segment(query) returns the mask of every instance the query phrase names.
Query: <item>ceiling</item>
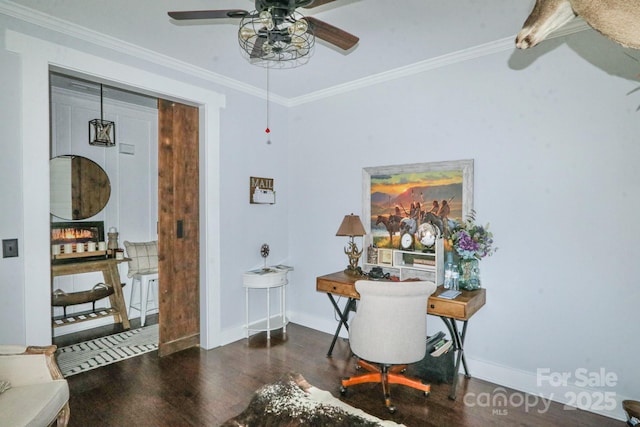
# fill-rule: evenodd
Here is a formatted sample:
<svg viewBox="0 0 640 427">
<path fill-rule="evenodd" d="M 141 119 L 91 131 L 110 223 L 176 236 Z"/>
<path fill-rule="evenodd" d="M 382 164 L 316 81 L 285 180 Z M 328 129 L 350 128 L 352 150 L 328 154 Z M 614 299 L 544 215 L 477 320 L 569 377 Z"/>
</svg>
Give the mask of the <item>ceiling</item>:
<svg viewBox="0 0 640 427">
<path fill-rule="evenodd" d="M 350 52 L 344 53 L 318 40 L 313 54 L 308 63 L 298 68 L 270 71 L 269 88 L 273 94 L 289 99 L 299 97 L 384 73 L 497 41 L 513 40 L 533 6 L 535 0 L 401 0 L 338 0 L 312 9 L 299 9 L 304 14 L 313 16 L 358 36 L 361 40 Z M 38 25 L 60 28 L 71 34 L 100 34 L 115 38 L 133 47 L 152 51 L 205 71 L 205 75 L 222 76 L 240 84 L 265 90 L 267 73 L 264 68 L 249 63 L 241 54 L 237 39 L 238 20 L 174 21 L 167 15 L 167 11 L 226 9 L 254 9 L 252 0 L 54 0 L 0 0 L 11 7 L 24 11 L 27 19 Z"/>
</svg>

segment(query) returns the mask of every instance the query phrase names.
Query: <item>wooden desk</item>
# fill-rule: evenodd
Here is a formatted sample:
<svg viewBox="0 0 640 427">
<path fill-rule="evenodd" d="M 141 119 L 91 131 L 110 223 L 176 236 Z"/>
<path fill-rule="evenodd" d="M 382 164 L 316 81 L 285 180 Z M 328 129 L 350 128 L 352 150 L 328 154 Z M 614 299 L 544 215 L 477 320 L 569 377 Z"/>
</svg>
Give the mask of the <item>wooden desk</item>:
<svg viewBox="0 0 640 427">
<path fill-rule="evenodd" d="M 52 264 L 51 269 L 52 277 L 93 272 L 102 272 L 105 284 L 112 287 L 114 291 L 109 297 L 111 308 L 104 310 L 104 314 L 93 316 L 85 316 L 81 319 L 74 318 L 74 323 L 85 320 L 92 320 L 100 317 L 113 316 L 115 323 L 121 323 L 124 329 L 130 329 L 130 323 L 128 318 L 126 306 L 122 290 L 122 286 L 117 264 L 130 260 L 126 258 L 121 260 L 112 258 L 95 260 L 71 262 L 58 264 Z M 54 320 L 53 327 L 70 324 L 71 322 L 56 323 Z"/>
<path fill-rule="evenodd" d="M 440 285 L 429 299 L 426 309 L 427 314 L 440 317 L 445 324 L 453 341 L 453 348 L 456 352 L 456 363 L 454 371 L 457 375 L 462 364 L 464 369 L 464 373 L 467 378 L 471 378 L 464 354 L 464 342 L 466 335 L 468 320 L 486 303 L 486 290 L 482 288 L 474 291 L 464 291 L 454 300 L 440 298 L 437 296 L 446 290 Z M 356 302 L 360 297 L 355 288 L 355 281 L 367 278 L 347 275 L 343 271 L 316 277 L 316 290 L 327 294 L 339 318 L 339 322 L 330 347 L 326 356 L 330 357 L 342 326 L 348 330 L 348 324 L 349 312 L 354 310 Z M 333 295 L 348 297 L 345 307 L 341 310 Z M 448 397 L 454 401 L 456 397 L 457 380 L 455 377 Z M 461 332 L 458 328 L 457 321 L 462 322 L 463 326 Z"/>
</svg>

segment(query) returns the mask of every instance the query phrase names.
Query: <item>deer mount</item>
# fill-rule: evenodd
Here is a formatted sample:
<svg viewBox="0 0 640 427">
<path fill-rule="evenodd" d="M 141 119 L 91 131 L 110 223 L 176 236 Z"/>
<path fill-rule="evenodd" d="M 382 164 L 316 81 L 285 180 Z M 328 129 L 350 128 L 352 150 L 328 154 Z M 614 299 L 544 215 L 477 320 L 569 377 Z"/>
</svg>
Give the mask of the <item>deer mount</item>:
<svg viewBox="0 0 640 427">
<path fill-rule="evenodd" d="M 553 31 L 563 26 L 578 15 L 588 24 L 602 34 L 621 45 L 629 48 L 640 49 L 640 3 L 636 0 L 536 0 L 534 7 L 516 38 L 516 47 L 520 49 L 526 49 L 534 46 L 542 41 Z"/>
</svg>

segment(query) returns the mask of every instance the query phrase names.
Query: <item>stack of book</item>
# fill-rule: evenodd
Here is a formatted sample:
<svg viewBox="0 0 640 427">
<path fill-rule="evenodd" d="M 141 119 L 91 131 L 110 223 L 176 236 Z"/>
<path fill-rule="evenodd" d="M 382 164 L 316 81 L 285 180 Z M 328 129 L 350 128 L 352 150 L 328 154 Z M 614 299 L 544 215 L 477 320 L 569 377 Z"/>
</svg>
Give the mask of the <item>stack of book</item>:
<svg viewBox="0 0 640 427">
<path fill-rule="evenodd" d="M 432 336 L 427 338 L 427 353 L 433 357 L 437 357 L 445 353 L 450 349 L 452 345 L 452 341 L 445 339 L 445 333 L 441 331 L 436 334 Z"/>
</svg>

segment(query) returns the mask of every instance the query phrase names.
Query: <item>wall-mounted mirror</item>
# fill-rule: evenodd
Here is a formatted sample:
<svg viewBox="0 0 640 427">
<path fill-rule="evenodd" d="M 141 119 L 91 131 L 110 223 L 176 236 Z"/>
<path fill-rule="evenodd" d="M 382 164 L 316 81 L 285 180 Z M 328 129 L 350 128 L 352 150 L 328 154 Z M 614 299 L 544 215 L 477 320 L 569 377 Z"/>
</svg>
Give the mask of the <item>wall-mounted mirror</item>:
<svg viewBox="0 0 640 427">
<path fill-rule="evenodd" d="M 111 191 L 110 182 L 106 172 L 96 163 L 85 157 L 71 155 L 57 156 L 50 160 L 50 204 L 51 214 L 66 220 L 81 220 L 89 218 L 99 213 L 106 205 L 109 200 Z"/>
</svg>

